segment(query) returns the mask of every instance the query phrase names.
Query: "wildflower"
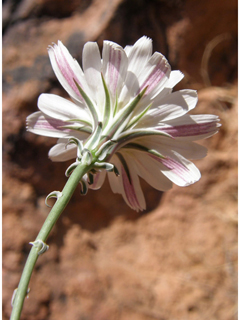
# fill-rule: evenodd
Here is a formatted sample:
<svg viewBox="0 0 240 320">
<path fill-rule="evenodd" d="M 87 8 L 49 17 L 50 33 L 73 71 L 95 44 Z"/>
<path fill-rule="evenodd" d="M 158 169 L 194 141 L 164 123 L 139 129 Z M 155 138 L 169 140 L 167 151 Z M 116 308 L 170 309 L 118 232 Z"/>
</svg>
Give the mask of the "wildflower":
<svg viewBox="0 0 240 320">
<path fill-rule="evenodd" d="M 206 148 L 193 142 L 211 136 L 217 132 L 220 126 L 218 117 L 213 115 L 188 115 L 189 111 L 196 107 L 197 99 L 197 93 L 193 90 L 182 90 L 172 93 L 172 88 L 184 77 L 180 71 L 172 71 L 168 62 L 164 56 L 158 52 L 152 53 L 152 40 L 144 36 L 137 41 L 134 45 L 123 48 L 114 42 L 104 41 L 103 45 L 102 58 L 97 44 L 93 42 L 87 42 L 83 48 L 82 61 L 82 68 L 72 57 L 66 48 L 60 41 L 49 48 L 48 52 L 53 69 L 60 83 L 70 96 L 72 101 L 63 98 L 53 94 L 41 94 L 38 100 L 38 107 L 40 111 L 34 113 L 27 118 L 27 124 L 28 130 L 36 134 L 58 138 L 57 144 L 50 149 L 49 156 L 52 161 L 65 161 L 76 158 L 75 162 L 67 169 L 68 176 L 81 161 L 93 165 L 92 169 L 81 179 L 82 193 L 86 192 L 88 187 L 96 190 L 101 187 L 107 175 L 113 192 L 121 194 L 129 206 L 136 210 L 143 210 L 146 206 L 144 197 L 140 184 L 139 177 L 144 178 L 154 189 L 165 191 L 171 188 L 172 182 L 179 186 L 189 186 L 200 179 L 200 172 L 189 159 L 193 160 L 205 157 L 207 152 Z"/>
</svg>

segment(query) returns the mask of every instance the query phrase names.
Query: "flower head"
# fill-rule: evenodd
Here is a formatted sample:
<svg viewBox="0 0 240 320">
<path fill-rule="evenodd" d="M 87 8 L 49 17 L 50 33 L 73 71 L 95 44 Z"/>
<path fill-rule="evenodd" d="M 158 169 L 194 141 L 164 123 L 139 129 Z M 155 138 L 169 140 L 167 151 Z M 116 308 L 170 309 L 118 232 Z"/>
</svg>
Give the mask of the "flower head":
<svg viewBox="0 0 240 320">
<path fill-rule="evenodd" d="M 49 48 L 49 56 L 54 71 L 60 83 L 70 96 L 72 101 L 63 98 L 53 94 L 41 94 L 38 100 L 38 107 L 40 111 L 34 113 L 27 118 L 27 129 L 36 134 L 58 138 L 57 144 L 49 150 L 49 156 L 52 161 L 64 161 L 74 158 L 78 158 L 67 170 L 68 176 L 80 161 L 94 162 L 94 168 L 84 178 L 81 182 L 83 191 L 89 187 L 93 189 L 101 188 L 107 174 L 113 193 L 120 193 L 130 207 L 136 210 L 143 210 L 146 206 L 144 196 L 140 185 L 139 176 L 145 180 L 156 189 L 164 191 L 172 187 L 172 182 L 180 186 L 189 186 L 200 179 L 200 172 L 189 159 L 199 159 L 204 157 L 207 152 L 206 148 L 195 143 L 194 141 L 209 137 L 216 133 L 220 126 L 218 117 L 213 115 L 188 115 L 189 111 L 196 107 L 197 99 L 197 93 L 193 90 L 183 90 L 172 93 L 172 88 L 184 77 L 180 71 L 172 71 L 168 62 L 164 56 L 158 52 L 152 53 L 152 40 L 144 36 L 137 41 L 134 45 L 123 48 L 117 44 L 109 41 L 104 41 L 103 45 L 102 58 L 97 44 L 93 42 L 86 43 L 83 49 L 82 62 L 82 68 L 72 57 L 66 48 L 60 41 Z"/>
</svg>

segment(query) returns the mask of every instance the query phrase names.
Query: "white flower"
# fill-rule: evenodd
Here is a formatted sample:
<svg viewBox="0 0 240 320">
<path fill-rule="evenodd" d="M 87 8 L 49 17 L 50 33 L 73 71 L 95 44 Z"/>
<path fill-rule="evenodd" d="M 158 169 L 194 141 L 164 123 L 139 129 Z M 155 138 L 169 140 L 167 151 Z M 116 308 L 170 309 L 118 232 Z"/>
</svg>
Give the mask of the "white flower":
<svg viewBox="0 0 240 320">
<path fill-rule="evenodd" d="M 130 207 L 136 210 L 143 210 L 146 206 L 144 197 L 139 180 L 140 176 L 156 189 L 164 191 L 172 187 L 172 182 L 180 186 L 189 186 L 200 179 L 200 172 L 189 159 L 199 159 L 204 157 L 207 152 L 206 148 L 195 143 L 194 141 L 209 137 L 217 132 L 219 127 L 218 117 L 211 115 L 188 115 L 188 111 L 192 110 L 197 104 L 197 92 L 192 90 L 183 90 L 172 93 L 172 88 L 184 77 L 180 71 L 172 71 L 165 57 L 158 52 L 152 53 L 152 40 L 146 37 L 142 37 L 132 46 L 128 46 L 124 49 L 117 44 L 109 41 L 104 41 L 103 46 L 102 59 L 97 44 L 93 42 L 86 43 L 83 49 L 82 62 L 82 69 L 72 57 L 66 48 L 60 41 L 49 48 L 49 55 L 53 69 L 60 83 L 71 97 L 73 102 L 53 94 L 41 94 L 38 100 L 39 112 L 34 113 L 27 118 L 27 124 L 28 130 L 36 134 L 59 138 L 56 145 L 49 151 L 49 156 L 52 161 L 65 161 L 77 157 L 77 162 L 70 167 L 68 174 L 75 168 L 79 161 L 95 161 L 95 168 L 81 180 L 82 186 L 89 185 L 93 190 L 101 187 L 107 174 L 113 193 L 120 193 Z"/>
</svg>

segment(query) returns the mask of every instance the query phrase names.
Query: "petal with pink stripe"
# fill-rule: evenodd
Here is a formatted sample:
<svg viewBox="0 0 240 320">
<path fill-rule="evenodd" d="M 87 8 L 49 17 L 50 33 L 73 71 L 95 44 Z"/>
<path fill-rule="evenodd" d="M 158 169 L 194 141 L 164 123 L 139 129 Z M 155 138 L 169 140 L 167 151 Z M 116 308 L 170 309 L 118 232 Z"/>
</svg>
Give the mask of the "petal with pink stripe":
<svg viewBox="0 0 240 320">
<path fill-rule="evenodd" d="M 61 41 L 58 41 L 58 45 L 54 44 L 53 46 L 48 49 L 50 60 L 54 71 L 60 83 L 73 99 L 83 101 L 83 99 L 74 81 L 75 80 L 82 88 L 87 94 L 89 94 L 83 74 L 82 70 L 78 63 L 71 55 L 67 49 L 62 43 Z"/>
<path fill-rule="evenodd" d="M 165 158 L 160 158 L 156 156 L 152 155 L 149 155 L 158 162 L 162 164 L 165 168 L 161 168 L 162 173 L 174 183 L 179 186 L 188 186 L 194 183 L 199 180 L 201 176 L 200 172 L 194 164 L 190 161 L 186 159 L 179 154 L 175 152 L 172 152 L 171 158 L 170 156 L 166 156 Z"/>
<path fill-rule="evenodd" d="M 50 117 L 46 115 L 39 111 L 34 113 L 27 117 L 27 130 L 36 134 L 52 137 L 58 137 L 56 138 L 64 137 L 68 136 L 71 130 L 69 129 L 62 129 L 62 126 L 69 124 L 70 123 Z"/>
<path fill-rule="evenodd" d="M 114 173 L 108 173 L 109 181 L 113 192 L 121 194 L 128 205 L 133 209 L 138 211 L 146 209 L 146 205 L 143 193 L 140 184 L 138 176 L 131 162 L 131 158 L 128 157 L 127 154 L 122 155 L 121 153 L 116 153 L 111 160 L 111 161 L 117 168 L 120 175 L 117 178 Z"/>
<path fill-rule="evenodd" d="M 112 42 L 108 41 L 104 41 L 103 48 L 102 59 L 103 57 L 103 75 L 106 82 L 108 88 L 111 94 L 113 101 L 114 101 L 117 94 L 118 96 L 125 80 L 127 71 L 128 64 L 128 60 L 125 52 L 122 47 Z"/>
<path fill-rule="evenodd" d="M 153 93 L 150 95 L 157 94 L 163 87 L 163 86 L 168 79 L 170 74 L 170 66 L 167 61 L 165 57 L 161 54 L 157 52 L 155 52 L 149 60 L 139 77 L 140 87 L 139 92 L 141 92 L 144 88 L 148 87 L 146 92 L 145 95 L 147 95 L 151 92 Z"/>
<path fill-rule="evenodd" d="M 69 128 L 64 128 L 64 126 L 68 126 L 74 124 L 68 122 L 56 119 L 48 116 L 49 115 L 44 114 L 40 111 L 34 113 L 27 117 L 27 130 L 33 133 L 40 135 L 57 138 L 67 137 L 71 136 L 75 136 L 82 140 L 82 139 L 86 139 L 89 135 L 88 133 L 72 130 Z"/>
<path fill-rule="evenodd" d="M 182 117 L 171 121 L 159 126 L 159 130 L 160 130 L 169 134 L 175 138 L 181 138 L 181 139 L 193 141 L 202 139 L 207 138 L 213 135 L 218 132 L 220 126 L 218 117 L 213 115 L 186 115 Z"/>
<path fill-rule="evenodd" d="M 138 175 L 143 178 L 146 182 L 154 188 L 161 191 L 165 191 L 169 190 L 172 186 L 172 182 L 165 176 L 162 173 L 160 169 L 159 163 L 152 159 L 149 153 L 135 150 L 132 150 L 128 153 L 131 153 L 132 159 L 135 165 L 136 170 Z"/>
</svg>

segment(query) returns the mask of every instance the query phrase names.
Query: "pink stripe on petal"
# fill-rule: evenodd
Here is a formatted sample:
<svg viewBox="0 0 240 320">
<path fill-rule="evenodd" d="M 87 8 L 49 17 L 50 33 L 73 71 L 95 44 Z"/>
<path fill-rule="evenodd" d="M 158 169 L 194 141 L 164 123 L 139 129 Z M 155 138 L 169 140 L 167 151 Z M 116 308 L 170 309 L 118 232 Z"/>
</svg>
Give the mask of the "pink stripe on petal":
<svg viewBox="0 0 240 320">
<path fill-rule="evenodd" d="M 109 71 L 108 69 L 109 75 L 109 84 L 111 91 L 115 96 L 116 92 L 119 76 L 120 72 L 119 74 L 121 63 L 121 53 L 119 50 L 115 50 L 112 48 L 110 48 L 109 55 Z"/>
<path fill-rule="evenodd" d="M 169 157 L 162 158 L 152 155 L 149 156 L 151 157 L 164 165 L 167 169 L 171 170 L 174 174 L 178 175 L 184 182 L 188 183 L 190 179 L 186 179 L 186 176 L 189 176 L 189 169 L 181 163 Z"/>
<path fill-rule="evenodd" d="M 81 87 L 81 84 L 78 78 L 70 66 L 60 46 L 55 45 L 54 49 L 54 53 L 57 64 L 62 74 L 67 81 L 70 86 L 78 96 L 82 99 L 82 97 L 77 88 L 75 83 L 73 79 L 78 82 L 78 83 Z"/>
<path fill-rule="evenodd" d="M 127 174 L 123 166 L 121 166 L 121 171 L 123 186 L 125 192 L 126 198 L 129 203 L 129 205 L 133 208 L 137 210 L 141 210 L 141 206 L 138 200 L 134 187 Z"/>
<path fill-rule="evenodd" d="M 164 58 L 160 59 L 148 77 L 141 86 L 138 93 L 139 93 L 145 88 L 148 86 L 147 91 L 146 89 L 145 95 L 149 94 L 164 77 L 166 74 L 168 70 L 168 67 Z"/>
<path fill-rule="evenodd" d="M 159 128 L 160 130 L 169 134 L 173 137 L 179 137 L 196 136 L 210 133 L 216 131 L 216 123 L 214 122 L 210 122 L 206 123 L 200 123 L 183 125 L 177 126 L 173 126 L 164 128 Z"/>
<path fill-rule="evenodd" d="M 38 119 L 34 125 L 33 124 L 33 129 L 52 130 L 59 130 L 66 133 L 70 132 L 71 130 L 66 128 L 62 128 L 62 126 L 69 125 L 69 124 L 70 123 L 55 119 L 47 119 L 49 120 L 43 119 Z"/>
<path fill-rule="evenodd" d="M 180 176 L 181 176 L 182 180 L 186 181 L 184 182 L 189 182 L 184 177 L 186 173 L 187 172 L 189 171 L 187 167 L 186 167 L 182 164 L 170 158 L 167 157 L 161 161 L 163 165 L 167 167 L 168 169 L 172 171 L 176 174 Z"/>
</svg>

